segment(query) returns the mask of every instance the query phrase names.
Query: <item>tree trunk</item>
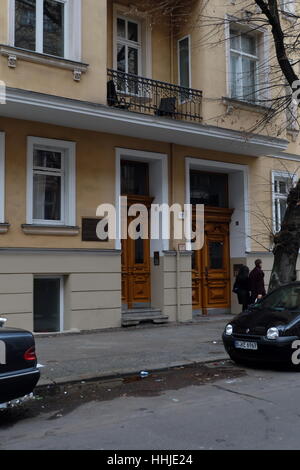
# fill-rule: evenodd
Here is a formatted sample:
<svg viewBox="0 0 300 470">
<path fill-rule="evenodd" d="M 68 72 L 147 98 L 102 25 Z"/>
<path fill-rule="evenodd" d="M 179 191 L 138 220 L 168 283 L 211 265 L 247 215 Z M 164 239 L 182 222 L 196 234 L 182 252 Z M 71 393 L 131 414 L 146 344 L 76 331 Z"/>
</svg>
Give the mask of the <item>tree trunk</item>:
<svg viewBox="0 0 300 470">
<path fill-rule="evenodd" d="M 300 245 L 300 179 L 295 188 L 291 188 L 287 202 L 287 209 L 282 223 L 280 232 L 277 233 L 274 238 L 274 247 L 273 251 L 274 257 L 274 261 L 269 286 L 269 292 L 282 285 L 292 282 L 296 280 L 296 266 Z"/>
</svg>

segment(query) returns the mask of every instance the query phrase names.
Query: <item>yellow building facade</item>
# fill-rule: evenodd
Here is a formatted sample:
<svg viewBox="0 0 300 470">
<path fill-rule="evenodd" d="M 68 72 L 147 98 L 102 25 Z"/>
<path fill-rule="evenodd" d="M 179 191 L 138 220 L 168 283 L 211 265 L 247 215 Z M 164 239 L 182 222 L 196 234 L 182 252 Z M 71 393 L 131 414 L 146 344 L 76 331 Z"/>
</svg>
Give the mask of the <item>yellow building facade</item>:
<svg viewBox="0 0 300 470">
<path fill-rule="evenodd" d="M 268 108 L 260 103 L 270 91 L 258 92 L 260 82 L 265 83 L 270 73 L 260 65 L 272 60 L 272 41 L 268 28 L 253 28 L 251 21 L 231 24 L 227 19 L 236 15 L 235 5 L 224 8 L 224 2 L 213 0 L 203 13 L 202 1 L 194 1 L 188 11 L 183 0 L 180 23 L 150 7 L 152 3 L 105 0 L 0 0 L 0 78 L 5 94 L 0 110 L 0 312 L 8 318 L 8 325 L 27 328 L 37 332 L 55 332 L 109 328 L 134 324 L 149 319 L 155 322 L 191 321 L 194 315 L 239 312 L 232 289 L 235 274 L 241 264 L 252 266 L 257 257 L 263 258 L 267 283 L 272 264 L 272 234 L 280 224 L 291 179 L 296 178 L 299 164 L 299 142 L 297 126 L 284 126 L 287 116 L 283 113 L 262 127 L 257 126 Z M 99 240 L 96 235 L 97 207 L 101 204 L 112 204 L 120 214 L 119 198 L 126 194 L 130 203 L 183 205 L 191 202 L 205 204 L 205 239 L 202 251 L 191 251 L 186 240 L 162 239 L 145 241 Z M 212 26 L 202 16 L 224 18 L 224 26 L 211 37 Z"/>
</svg>

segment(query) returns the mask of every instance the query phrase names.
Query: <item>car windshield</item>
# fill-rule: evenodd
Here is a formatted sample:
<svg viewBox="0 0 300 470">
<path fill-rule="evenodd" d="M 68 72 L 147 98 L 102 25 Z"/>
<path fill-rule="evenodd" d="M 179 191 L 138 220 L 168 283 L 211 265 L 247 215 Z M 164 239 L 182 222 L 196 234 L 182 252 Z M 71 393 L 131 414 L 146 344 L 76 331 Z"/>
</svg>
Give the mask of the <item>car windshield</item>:
<svg viewBox="0 0 300 470">
<path fill-rule="evenodd" d="M 300 312 L 300 288 L 299 284 L 294 286 L 292 285 L 280 288 L 269 295 L 259 303 L 255 305 L 259 308 L 269 309 L 277 311 L 291 310 L 296 312 Z"/>
</svg>

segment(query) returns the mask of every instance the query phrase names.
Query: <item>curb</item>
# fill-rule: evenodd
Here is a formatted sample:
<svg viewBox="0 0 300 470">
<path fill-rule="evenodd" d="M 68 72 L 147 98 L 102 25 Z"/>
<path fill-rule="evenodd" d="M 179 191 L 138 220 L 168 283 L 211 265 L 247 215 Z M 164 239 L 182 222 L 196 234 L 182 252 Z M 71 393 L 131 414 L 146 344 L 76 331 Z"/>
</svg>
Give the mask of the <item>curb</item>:
<svg viewBox="0 0 300 470">
<path fill-rule="evenodd" d="M 69 337 L 77 335 L 84 335 L 101 334 L 117 332 L 137 331 L 141 330 L 150 329 L 164 328 L 175 327 L 181 327 L 194 325 L 198 325 L 210 323 L 218 323 L 223 322 L 225 323 L 234 318 L 236 314 L 229 313 L 221 316 L 217 315 L 195 317 L 195 319 L 184 322 L 171 322 L 160 324 L 146 323 L 134 326 L 126 327 L 105 328 L 92 330 L 80 330 L 75 329 L 67 331 L 51 333 L 32 333 L 36 339 L 46 338 L 50 338 Z"/>
<path fill-rule="evenodd" d="M 86 374 L 78 376 L 70 376 L 58 378 L 57 380 L 40 379 L 35 389 L 36 390 L 42 389 L 46 387 L 53 386 L 61 386 L 75 384 L 73 385 L 83 382 L 103 381 L 107 381 L 119 379 L 133 375 L 136 375 L 140 373 L 140 370 L 132 369 L 127 369 L 129 370 L 118 372 L 111 372 L 89 375 L 91 374 Z M 176 368 L 180 367 L 184 367 L 194 365 L 207 364 L 217 362 L 225 361 L 229 360 L 229 357 L 218 357 L 218 358 L 206 360 L 198 360 L 198 359 L 186 361 L 175 362 L 168 364 L 157 366 L 152 367 L 146 370 L 147 372 L 152 373 L 161 371 L 165 371 Z"/>
</svg>

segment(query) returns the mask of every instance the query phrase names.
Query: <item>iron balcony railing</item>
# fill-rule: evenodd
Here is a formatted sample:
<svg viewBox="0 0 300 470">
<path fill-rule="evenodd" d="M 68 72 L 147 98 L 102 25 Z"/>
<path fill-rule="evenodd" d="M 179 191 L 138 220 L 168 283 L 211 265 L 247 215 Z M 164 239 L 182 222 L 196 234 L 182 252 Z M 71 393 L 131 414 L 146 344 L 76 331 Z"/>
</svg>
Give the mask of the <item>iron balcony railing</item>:
<svg viewBox="0 0 300 470">
<path fill-rule="evenodd" d="M 107 97 L 107 102 L 109 106 L 120 109 L 176 119 L 189 120 L 187 121 L 201 122 L 202 118 L 201 108 L 202 106 L 202 91 L 183 87 L 176 85 L 114 70 L 108 68 Z"/>
</svg>

